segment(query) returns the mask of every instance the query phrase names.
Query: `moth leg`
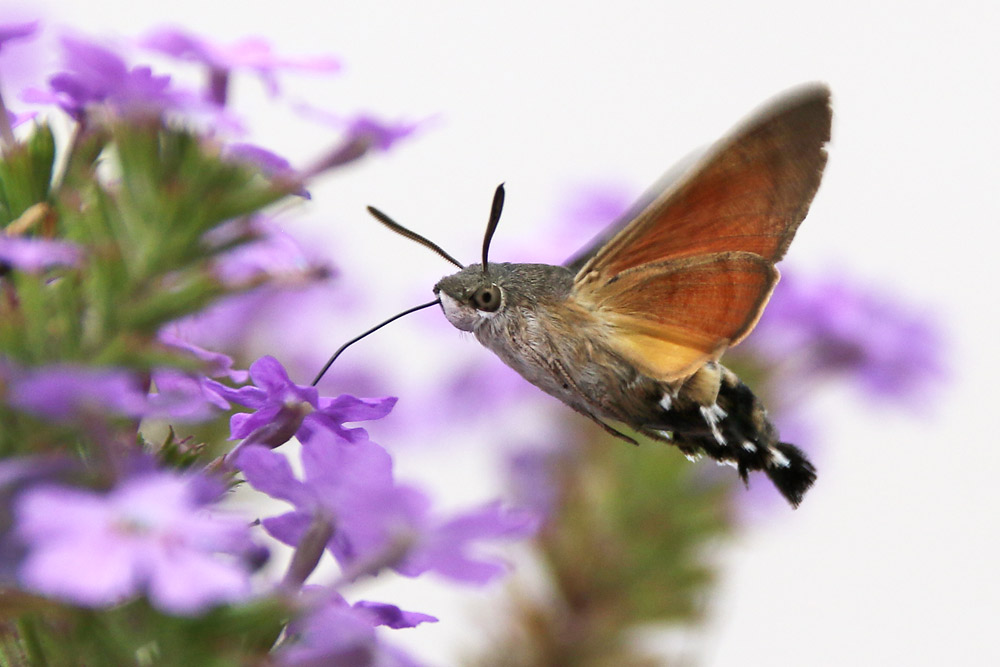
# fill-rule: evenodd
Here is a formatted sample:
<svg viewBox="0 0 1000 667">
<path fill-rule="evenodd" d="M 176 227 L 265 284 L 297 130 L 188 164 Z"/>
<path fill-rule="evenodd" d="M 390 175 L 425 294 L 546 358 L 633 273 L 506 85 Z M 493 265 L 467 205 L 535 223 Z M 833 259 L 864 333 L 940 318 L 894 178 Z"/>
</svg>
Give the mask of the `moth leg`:
<svg viewBox="0 0 1000 667">
<path fill-rule="evenodd" d="M 576 409 L 577 412 L 589 418 L 607 432 L 612 435 L 633 445 L 638 446 L 639 443 L 634 439 L 620 432 L 602 421 L 594 415 L 588 412 L 582 410 Z"/>
</svg>

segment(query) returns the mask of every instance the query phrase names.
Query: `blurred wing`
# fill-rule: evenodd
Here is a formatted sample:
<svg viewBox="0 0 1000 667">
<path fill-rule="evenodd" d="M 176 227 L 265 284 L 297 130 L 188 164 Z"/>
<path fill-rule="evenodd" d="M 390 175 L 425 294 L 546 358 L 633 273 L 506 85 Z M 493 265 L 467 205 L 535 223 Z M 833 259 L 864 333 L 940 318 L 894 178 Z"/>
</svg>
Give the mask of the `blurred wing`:
<svg viewBox="0 0 1000 667">
<path fill-rule="evenodd" d="M 830 138 L 831 114 L 828 89 L 821 85 L 810 85 L 785 93 L 712 148 L 682 177 L 672 182 L 603 246 L 582 251 L 570 263 L 580 267 L 580 258 L 593 254 L 578 270 L 576 284 L 601 283 L 628 268 L 669 259 L 716 252 L 750 251 L 774 262 L 782 257 L 807 211 L 819 184 L 826 159 L 824 145 Z"/>
<path fill-rule="evenodd" d="M 753 253 L 733 251 L 635 267 L 624 272 L 583 304 L 608 327 L 608 343 L 647 375 L 669 383 L 686 377 L 708 361 L 717 360 L 728 346 L 735 344 L 755 325 L 778 279 L 778 273 L 772 263 Z"/>
<path fill-rule="evenodd" d="M 779 277 L 773 264 L 784 255 L 817 190 L 826 160 L 825 143 L 829 140 L 831 120 L 828 88 L 815 84 L 786 93 L 708 151 L 685 175 L 674 181 L 603 245 L 583 251 L 571 264 L 581 267 L 575 276 L 572 297 L 610 326 L 609 342 L 648 375 L 666 381 L 680 380 L 742 339 L 753 329 Z"/>
</svg>

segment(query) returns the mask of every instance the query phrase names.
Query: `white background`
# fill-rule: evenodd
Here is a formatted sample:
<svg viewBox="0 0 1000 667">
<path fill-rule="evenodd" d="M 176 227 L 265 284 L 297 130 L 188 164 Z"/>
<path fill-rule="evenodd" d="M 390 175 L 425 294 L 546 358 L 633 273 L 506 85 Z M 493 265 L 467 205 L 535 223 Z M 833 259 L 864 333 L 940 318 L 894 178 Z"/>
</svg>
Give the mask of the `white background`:
<svg viewBox="0 0 1000 667">
<path fill-rule="evenodd" d="M 527 239 L 579 183 L 612 182 L 639 192 L 688 151 L 715 139 L 757 104 L 795 83 L 823 79 L 834 91 L 834 140 L 824 184 L 792 248 L 788 261 L 813 273 L 841 271 L 935 312 L 947 328 L 951 374 L 936 403 L 909 413 L 866 404 L 849 394 L 826 396 L 821 480 L 797 512 L 780 512 L 745 531 L 725 556 L 724 576 L 703 633 L 682 640 L 695 663 L 713 665 L 1000 664 L 994 628 L 1000 614 L 997 536 L 1000 502 L 995 487 L 1000 460 L 997 432 L 997 227 L 1000 222 L 1000 100 L 1000 6 L 995 2 L 582 2 L 216 2 L 181 0 L 159 3 L 94 0 L 85 3 L 49 1 L 41 11 L 52 23 L 125 39 L 166 21 L 225 41 L 249 34 L 265 35 L 285 54 L 339 54 L 347 66 L 338 78 L 294 77 L 287 90 L 327 109 L 377 111 L 390 118 L 436 118 L 417 138 L 313 189 L 312 219 L 359 229 L 347 248 L 331 250 L 349 281 L 363 280 L 384 295 L 372 310 L 377 318 L 417 302 L 449 267 L 429 253 L 392 236 L 367 220 L 362 207 L 372 202 L 430 236 L 467 262 L 475 261 L 492 189 L 505 179 L 509 196 L 499 237 Z M 470 646 L 487 610 L 472 605 L 478 594 L 462 590 L 429 606 L 415 599 L 406 605 L 442 617 L 442 624 L 394 635 L 421 645 L 415 650 L 438 665 L 453 664 L 456 649 Z M 263 114 L 258 137 L 301 164 L 334 136 L 316 125 L 280 123 Z M 387 335 L 356 354 L 380 354 L 398 339 Z M 354 331 L 306 332 L 336 345 Z M 446 351 L 420 350 L 421 365 Z"/>
</svg>

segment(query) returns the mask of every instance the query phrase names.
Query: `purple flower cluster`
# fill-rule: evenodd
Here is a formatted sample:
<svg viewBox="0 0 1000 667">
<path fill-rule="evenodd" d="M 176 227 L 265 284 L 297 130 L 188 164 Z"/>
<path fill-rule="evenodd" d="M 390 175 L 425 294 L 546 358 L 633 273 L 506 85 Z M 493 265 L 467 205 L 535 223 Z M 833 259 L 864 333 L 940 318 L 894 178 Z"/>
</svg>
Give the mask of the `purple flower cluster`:
<svg viewBox="0 0 1000 667">
<path fill-rule="evenodd" d="M 57 106 L 83 125 L 94 116 L 93 110 L 101 108 L 120 116 L 173 113 L 192 121 L 200 120 L 211 133 L 244 134 L 244 122 L 227 108 L 229 82 L 234 72 L 248 71 L 258 75 L 273 95 L 279 92 L 277 74 L 282 71 L 301 71 L 331 74 L 340 70 L 339 60 L 328 56 L 287 57 L 275 53 L 267 42 L 259 38 L 249 38 L 230 44 L 215 43 L 179 29 L 162 28 L 137 41 L 139 46 L 185 61 L 199 64 L 207 70 L 208 86 L 202 94 L 176 86 L 170 75 L 156 74 L 149 65 L 130 66 L 122 56 L 106 46 L 75 37 L 62 37 L 64 68 L 48 78 L 48 88 L 30 87 L 21 93 L 22 100 L 32 104 Z M 237 141 L 225 149 L 226 154 L 259 166 L 265 173 L 301 184 L 306 178 L 356 160 L 373 150 L 384 151 L 416 130 L 418 123 L 385 123 L 368 114 L 341 116 L 299 104 L 295 108 L 300 114 L 336 126 L 344 135 L 319 157 L 310 168 L 298 174 L 284 158 L 263 147 Z M 30 35 L 38 29 L 38 23 L 0 26 L 0 42 Z M 308 196 L 303 186 L 299 193 Z"/>
<path fill-rule="evenodd" d="M 388 570 L 411 578 L 431 572 L 454 581 L 480 586 L 505 572 L 504 563 L 483 550 L 483 542 L 529 536 L 536 528 L 536 515 L 490 503 L 456 515 L 436 512 L 428 494 L 395 478 L 392 458 L 358 423 L 387 416 L 396 398 L 325 397 L 314 387 L 295 384 L 278 360 L 264 356 L 244 371 L 234 369 L 232 358 L 191 344 L 176 334 L 186 327 L 179 321 L 163 324 L 157 337 L 128 330 L 87 334 L 120 336 L 44 360 L 27 344 L 0 352 L 0 411 L 19 428 L 32 433 L 59 465 L 31 457 L 0 464 L 0 578 L 24 592 L 52 599 L 46 607 L 71 617 L 76 606 L 100 611 L 144 597 L 150 605 L 136 605 L 136 614 L 202 615 L 206 625 L 220 622 L 212 608 L 261 601 L 292 614 L 273 653 L 275 664 L 410 665 L 413 661 L 379 641 L 376 628 L 405 629 L 437 619 L 381 602 L 344 600 L 343 587 Z M 289 58 L 277 55 L 265 41 L 254 38 L 223 46 L 173 28 L 148 34 L 138 45 L 205 68 L 208 86 L 198 93 L 180 87 L 175 79 L 104 44 L 73 36 L 61 37 L 62 66 L 44 76 L 47 84 L 22 91 L 21 100 L 67 114 L 76 124 L 68 144 L 56 147 L 69 153 L 106 144 L 125 148 L 136 134 L 104 131 L 108 127 L 195 135 L 189 145 L 213 164 L 219 157 L 255 167 L 277 191 L 306 193 L 307 178 L 393 146 L 414 133 L 421 123 L 384 122 L 371 115 L 338 115 L 301 107 L 294 110 L 334 127 L 338 137 L 303 171 L 266 148 L 241 141 L 242 120 L 226 106 L 231 76 L 238 71 L 256 73 L 274 95 L 280 70 L 335 72 L 340 64 L 333 58 Z M 258 211 L 198 233 L 207 261 L 197 267 L 222 292 L 273 289 L 298 279 L 300 285 L 332 274 Z M 102 285 L 88 282 L 101 251 L 83 229 L 73 244 L 57 238 L 61 225 L 39 226 L 22 214 L 16 231 L 38 237 L 0 236 L 0 283 L 11 312 L 29 312 L 27 298 L 72 297 L 78 280 L 88 287 L 87 298 L 109 298 Z M 289 504 L 288 510 L 256 523 L 223 508 L 223 490 L 243 476 L 246 493 L 263 493 Z M 183 422 L 224 419 L 234 406 L 244 406 L 229 418 L 231 438 L 241 442 L 227 454 L 212 461 L 211 426 L 184 434 Z M 290 566 L 281 581 L 270 580 L 260 567 L 270 554 L 251 538 L 265 535 L 294 548 Z M 320 586 L 304 586 L 325 553 L 340 566 L 336 581 Z M 10 114 L 0 99 L 0 130 L 4 147 L 18 145 L 12 129 L 31 114 Z M 114 169 L 93 176 L 106 194 L 108 220 L 118 219 Z M 36 33 L 38 22 L 0 27 L 0 44 Z M 297 437 L 302 473 L 295 473 L 282 444 Z M 77 213 L 71 206 L 59 221 L 70 228 Z M 58 631 L 45 630 L 43 640 L 62 641 Z M 78 312 L 66 309 L 71 331 Z M 121 172 L 142 168 L 122 161 Z M 117 358 L 119 365 L 100 364 L 101 358 Z M 96 349 L 95 362 L 79 356 Z M 13 429 L 5 442 L 19 441 Z M 21 281 L 19 273 L 39 274 Z"/>
<path fill-rule="evenodd" d="M 361 399 L 345 395 L 330 399 L 319 397 L 315 388 L 295 385 L 275 359 L 266 357 L 254 363 L 250 372 L 255 385 L 219 393 L 233 402 L 256 408 L 256 412 L 235 414 L 230 425 L 234 437 L 246 438 L 230 459 L 255 489 L 294 505 L 291 512 L 262 521 L 269 533 L 288 545 L 297 547 L 317 521 L 326 522 L 330 530 L 323 533 L 325 545 L 350 579 L 388 566 L 409 577 L 432 571 L 461 582 L 485 583 L 503 572 L 502 565 L 474 556 L 472 543 L 485 539 L 524 537 L 532 532 L 536 523 L 530 514 L 505 511 L 496 503 L 448 520 L 433 515 L 428 497 L 415 488 L 399 484 L 394 480 L 391 457 L 384 448 L 370 440 L 364 428 L 346 428 L 344 424 L 382 418 L 389 412 L 396 399 Z M 295 435 L 301 442 L 302 480 L 296 477 L 286 456 L 272 450 Z"/>
<path fill-rule="evenodd" d="M 375 641 L 375 627 L 404 628 L 437 619 L 377 602 L 346 603 L 335 588 L 389 568 L 410 578 L 429 572 L 463 583 L 485 584 L 505 572 L 504 564 L 479 552 L 481 541 L 524 537 L 532 534 L 538 525 L 534 513 L 505 510 L 496 502 L 455 516 L 443 517 L 432 511 L 430 498 L 418 489 L 395 481 L 391 455 L 354 424 L 387 416 L 395 398 L 322 397 L 314 387 L 296 385 L 276 360 L 265 356 L 250 367 L 251 384 L 235 388 L 205 378 L 197 385 L 227 406 L 229 400 L 254 409 L 231 417 L 232 436 L 244 440 L 228 459 L 254 489 L 289 503 L 293 509 L 260 522 L 271 536 L 303 553 L 316 554 L 303 565 L 297 554 L 284 582 L 272 590 L 275 595 L 295 594 L 325 550 L 339 563 L 342 574 L 333 588 L 306 587 L 299 595 L 303 615 L 291 626 L 290 639 L 278 653 L 284 664 L 313 664 L 322 657 L 329 664 L 372 664 L 336 661 L 359 655 L 388 664 L 410 664 L 403 655 Z M 23 589 L 88 607 L 108 607 L 144 594 L 156 608 L 171 614 L 193 615 L 220 604 L 239 602 L 256 595 L 249 577 L 263 560 L 261 549 L 250 540 L 250 523 L 215 508 L 221 486 L 201 473 L 159 470 L 147 465 L 124 475 L 110 490 L 101 492 L 35 479 L 15 497 L 15 536 L 24 549 L 17 576 Z M 59 366 L 28 372 L 3 363 L 8 405 L 59 421 L 105 412 L 146 417 L 150 399 L 126 372 Z M 201 360 L 209 373 L 242 381 L 247 374 L 232 370 L 229 359 L 164 335 L 163 344 Z M 286 455 L 274 449 L 295 435 L 301 442 L 302 478 L 296 476 Z M 16 477 L 32 466 L 8 467 Z"/>
<path fill-rule="evenodd" d="M 391 457 L 385 449 L 371 440 L 363 428 L 344 425 L 386 417 L 396 398 L 362 399 L 346 395 L 333 398 L 320 397 L 314 387 L 296 385 L 277 360 L 265 356 L 250 367 L 251 384 L 233 390 L 214 382 L 216 391 L 227 400 L 255 409 L 250 413 L 237 413 L 231 420 L 232 437 L 244 440 L 228 458 L 254 489 L 292 505 L 291 511 L 261 520 L 266 531 L 280 541 L 295 548 L 298 554 L 312 554 L 301 572 L 300 559 L 294 557 L 286 582 L 299 585 L 306 580 L 324 550 L 330 553 L 340 566 L 342 584 L 389 569 L 412 578 L 430 571 L 462 583 L 484 584 L 505 571 L 503 564 L 477 553 L 477 544 L 483 540 L 520 538 L 532 534 L 538 524 L 532 513 L 504 510 L 496 503 L 447 519 L 432 513 L 430 499 L 419 490 L 395 481 Z M 347 604 L 334 591 L 326 591 L 321 604 L 311 606 L 309 614 L 294 626 L 298 640 L 279 652 L 287 664 L 370 664 L 376 654 L 388 664 L 409 664 L 404 657 L 374 642 L 373 626 L 408 627 L 433 618 L 374 603 Z M 286 455 L 274 450 L 295 435 L 300 441 L 301 478 L 296 475 Z"/>
</svg>

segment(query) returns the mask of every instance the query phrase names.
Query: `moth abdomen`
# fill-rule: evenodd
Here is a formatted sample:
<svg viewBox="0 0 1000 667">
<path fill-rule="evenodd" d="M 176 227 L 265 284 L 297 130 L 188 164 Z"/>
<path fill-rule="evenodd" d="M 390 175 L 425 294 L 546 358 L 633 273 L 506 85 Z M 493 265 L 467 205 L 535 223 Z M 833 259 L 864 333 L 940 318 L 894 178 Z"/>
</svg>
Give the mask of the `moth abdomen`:
<svg viewBox="0 0 1000 667">
<path fill-rule="evenodd" d="M 642 427 L 644 433 L 660 439 L 663 431 L 672 433 L 671 441 L 686 454 L 703 454 L 719 462 L 734 466 L 744 482 L 748 484 L 750 471 L 763 471 L 790 504 L 796 507 L 816 478 L 816 471 L 803 452 L 789 443 L 780 442 L 777 430 L 768 418 L 762 403 L 736 375 L 719 364 L 710 370 L 719 377 L 718 392 L 713 397 L 713 402 L 707 405 L 686 395 L 683 385 L 674 398 L 660 400 L 658 418 Z M 697 388 L 699 398 L 705 395 L 704 385 Z"/>
</svg>

